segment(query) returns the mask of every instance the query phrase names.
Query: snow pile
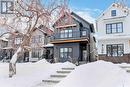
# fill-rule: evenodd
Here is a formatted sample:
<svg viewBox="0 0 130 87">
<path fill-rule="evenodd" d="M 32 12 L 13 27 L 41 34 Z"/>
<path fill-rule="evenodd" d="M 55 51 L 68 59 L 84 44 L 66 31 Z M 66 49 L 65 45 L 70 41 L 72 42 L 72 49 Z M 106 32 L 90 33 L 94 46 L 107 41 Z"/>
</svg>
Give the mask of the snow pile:
<svg viewBox="0 0 130 87">
<path fill-rule="evenodd" d="M 50 63 L 46 61 L 48 60 L 43 59 L 41 60 L 40 60 L 34 64 L 50 64 Z"/>
<path fill-rule="evenodd" d="M 130 87 L 130 83 L 129 82 L 129 86 L 126 80 L 127 73 L 126 75 L 126 72 L 122 69 L 118 67 L 120 66 L 107 62 L 102 61 L 98 61 L 96 62 L 87 64 L 83 65 L 82 65 L 78 67 L 70 74 L 58 84 L 54 87 Z"/>
<path fill-rule="evenodd" d="M 52 64 L 48 63 L 44 58 L 43 60 L 41 60 L 35 63 L 18 63 L 16 64 L 17 70 L 16 74 L 17 73 L 13 78 L 8 78 L 8 74 L 9 73 L 8 71 L 9 69 L 8 65 L 10 64 L 6 63 L 0 63 L 0 87 L 36 87 L 34 86 L 42 82 L 43 79 L 45 79 L 49 78 L 51 74 L 55 74 L 56 71 L 61 69 L 63 67 L 67 67 L 76 66 L 68 62 L 64 63 L 60 63 Z"/>
</svg>

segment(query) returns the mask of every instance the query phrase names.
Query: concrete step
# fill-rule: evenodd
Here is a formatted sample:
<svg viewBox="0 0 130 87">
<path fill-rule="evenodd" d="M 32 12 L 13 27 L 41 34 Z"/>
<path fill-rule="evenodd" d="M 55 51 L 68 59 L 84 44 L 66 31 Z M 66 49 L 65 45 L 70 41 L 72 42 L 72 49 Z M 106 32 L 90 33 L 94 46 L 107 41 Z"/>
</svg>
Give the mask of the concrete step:
<svg viewBox="0 0 130 87">
<path fill-rule="evenodd" d="M 39 84 L 38 84 L 35 86 L 33 87 L 53 87 L 58 83 L 53 83 L 43 82 Z"/>
<path fill-rule="evenodd" d="M 62 75 L 58 74 L 60 75 L 56 74 L 58 75 L 52 75 L 49 77 L 58 78 L 63 78 L 67 76 L 68 75 Z"/>
<path fill-rule="evenodd" d="M 81 61 L 77 64 L 81 65 L 86 64 L 86 61 Z"/>
<path fill-rule="evenodd" d="M 122 68 L 130 68 L 130 66 L 119 66 Z"/>
<path fill-rule="evenodd" d="M 72 72 L 70 71 L 65 71 L 61 70 L 63 71 L 56 71 L 57 73 L 68 74 Z"/>
<path fill-rule="evenodd" d="M 62 68 L 62 70 L 74 70 L 76 68 Z"/>
<path fill-rule="evenodd" d="M 126 72 L 130 73 L 130 69 L 127 69 Z"/>
<path fill-rule="evenodd" d="M 59 80 L 48 79 L 47 80 L 43 80 L 41 81 L 48 84 L 51 83 L 59 83 L 61 81 Z"/>
</svg>

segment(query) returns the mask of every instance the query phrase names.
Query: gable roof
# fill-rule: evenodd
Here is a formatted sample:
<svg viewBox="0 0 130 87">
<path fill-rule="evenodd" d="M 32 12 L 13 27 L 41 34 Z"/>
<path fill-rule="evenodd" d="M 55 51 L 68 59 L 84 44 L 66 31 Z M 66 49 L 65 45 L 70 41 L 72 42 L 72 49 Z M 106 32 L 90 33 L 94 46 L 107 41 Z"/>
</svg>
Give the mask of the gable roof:
<svg viewBox="0 0 130 87">
<path fill-rule="evenodd" d="M 89 24 L 90 27 L 90 30 L 91 32 L 95 33 L 94 26 L 92 23 L 90 23 L 75 13 L 73 12 L 71 12 L 71 17 L 76 20 L 77 22 L 81 23 L 79 20 L 81 20 L 87 24 Z M 61 17 L 53 24 L 53 28 L 55 26 L 56 22 L 58 22 L 62 17 Z M 77 19 L 79 19 L 77 20 Z M 69 26 L 69 25 L 68 25 Z"/>
<path fill-rule="evenodd" d="M 111 7 L 115 5 L 115 6 L 120 7 L 122 7 L 122 9 L 128 9 L 129 11 L 129 8 L 128 7 L 124 7 L 122 4 L 118 3 L 112 3 L 111 5 L 100 14 L 96 20 L 97 21 L 108 11 Z"/>
<path fill-rule="evenodd" d="M 71 12 L 71 15 L 76 17 L 77 18 L 83 21 L 88 24 L 92 24 L 90 23 L 75 13 L 73 12 Z M 72 18 L 76 19 L 74 17 Z"/>
<path fill-rule="evenodd" d="M 90 31 L 94 33 L 95 33 L 94 26 L 92 23 L 90 23 L 75 13 L 73 11 L 71 14 L 77 18 L 83 21 L 88 24 L 89 24 L 90 28 Z M 74 19 L 75 19 L 75 18 L 74 17 Z"/>
</svg>

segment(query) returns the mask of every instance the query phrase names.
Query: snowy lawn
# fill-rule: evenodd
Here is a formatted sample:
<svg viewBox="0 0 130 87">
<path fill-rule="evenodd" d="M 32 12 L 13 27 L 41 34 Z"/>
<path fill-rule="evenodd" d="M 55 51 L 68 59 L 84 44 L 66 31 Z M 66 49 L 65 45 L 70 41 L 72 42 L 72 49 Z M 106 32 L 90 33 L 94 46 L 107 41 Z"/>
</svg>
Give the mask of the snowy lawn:
<svg viewBox="0 0 130 87">
<path fill-rule="evenodd" d="M 63 80 L 58 84 L 54 87 L 130 87 L 130 74 L 126 73 L 126 71 L 119 67 L 119 65 L 107 62 L 101 61 L 97 61 L 97 62 L 86 64 L 79 66 L 70 74 L 69 73 L 68 77 Z"/>
<path fill-rule="evenodd" d="M 0 63 L 0 87 L 32 87 L 37 84 L 39 84 L 42 80 L 47 78 L 52 74 L 56 72 L 56 70 L 61 69 L 63 67 L 74 67 L 76 66 L 68 62 L 64 63 L 60 63 L 52 64 L 49 63 L 44 60 L 42 60 L 36 63 L 17 63 L 17 72 L 16 76 L 15 76 L 12 78 L 8 78 L 8 68 L 9 70 L 8 65 L 10 64 L 6 63 Z"/>
<path fill-rule="evenodd" d="M 54 87 L 130 87 L 130 74 L 126 73 L 127 72 L 123 69 L 119 67 L 119 64 L 115 64 L 107 62 L 102 61 L 99 61 L 95 62 L 86 64 L 76 67 L 76 69 Z M 35 85 L 40 83 L 43 79 L 47 79 L 51 74 L 53 74 L 58 70 L 64 67 L 74 67 L 76 66 L 68 62 L 64 63 L 60 63 L 52 64 L 49 63 L 44 60 L 42 60 L 36 63 L 18 63 L 17 66 L 17 75 L 12 78 L 8 78 L 8 63 L 0 63 L 0 87 L 34 87 Z M 122 65 L 126 66 L 130 66 L 127 64 L 122 64 Z"/>
</svg>

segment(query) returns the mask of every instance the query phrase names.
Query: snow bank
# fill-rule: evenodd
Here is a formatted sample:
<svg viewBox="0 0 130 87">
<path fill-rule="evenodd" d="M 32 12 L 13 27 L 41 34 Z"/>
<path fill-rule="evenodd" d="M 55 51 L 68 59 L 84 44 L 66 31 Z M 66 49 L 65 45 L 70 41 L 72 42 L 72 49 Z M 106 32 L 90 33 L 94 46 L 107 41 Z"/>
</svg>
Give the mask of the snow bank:
<svg viewBox="0 0 130 87">
<path fill-rule="evenodd" d="M 56 63 L 51 65 L 54 65 L 56 67 L 65 68 L 63 67 L 68 68 L 75 67 L 77 66 L 72 63 L 68 62 L 63 62 L 65 63 Z"/>
<path fill-rule="evenodd" d="M 10 78 L 8 78 L 8 69 L 9 71 L 8 65 L 10 64 L 6 63 L 0 63 L 0 87 L 34 87 L 38 84 L 42 82 L 43 79 L 45 79 L 49 78 L 51 74 L 55 74 L 56 71 L 61 69 L 63 67 L 69 67 L 74 66 L 75 68 L 75 65 L 71 63 L 68 62 L 64 63 L 58 63 L 52 64 L 48 63 L 44 58 L 43 60 L 41 60 L 35 63 L 18 63 L 16 64 L 17 70 L 16 74 L 17 73 L 14 77 Z"/>
<path fill-rule="evenodd" d="M 46 61 L 48 60 L 43 59 L 41 60 L 40 60 L 34 64 L 50 64 L 50 63 Z"/>
<path fill-rule="evenodd" d="M 97 61 L 97 62 L 87 64 L 83 65 L 82 65 L 78 67 L 70 74 L 58 84 L 54 87 L 130 87 L 130 85 L 127 84 L 125 79 L 126 77 L 126 73 L 123 69 L 119 68 L 120 67 L 116 65 L 108 62 L 101 61 Z"/>
</svg>

